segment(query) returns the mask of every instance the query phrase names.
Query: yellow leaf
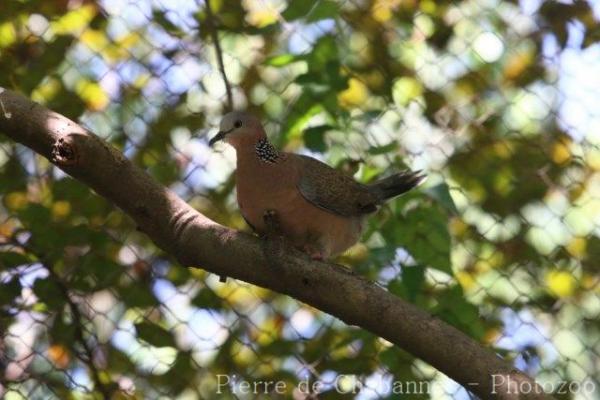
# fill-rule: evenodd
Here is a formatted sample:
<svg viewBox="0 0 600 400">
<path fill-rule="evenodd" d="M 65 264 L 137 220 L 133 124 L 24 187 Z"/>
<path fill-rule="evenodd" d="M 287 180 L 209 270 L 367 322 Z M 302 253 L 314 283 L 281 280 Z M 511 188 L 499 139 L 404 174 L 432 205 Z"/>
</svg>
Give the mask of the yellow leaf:
<svg viewBox="0 0 600 400">
<path fill-rule="evenodd" d="M 531 52 L 527 52 L 521 51 L 522 52 L 516 53 L 509 58 L 504 66 L 503 72 L 504 76 L 507 81 L 513 81 L 520 77 L 527 68 L 535 61 L 534 56 Z"/>
<path fill-rule="evenodd" d="M 464 271 L 458 271 L 456 274 L 456 278 L 459 283 L 461 286 L 465 291 L 469 291 L 471 289 L 475 286 L 476 282 L 472 274 L 468 272 Z"/>
<path fill-rule="evenodd" d="M 0 237 L 4 237 L 4 238 L 8 237 L 12 235 L 14 230 L 15 229 L 14 224 L 12 219 L 7 219 L 4 223 L 0 224 Z"/>
<path fill-rule="evenodd" d="M 20 210 L 26 207 L 28 203 L 27 195 L 23 192 L 12 192 L 4 197 L 4 201 L 7 208 L 12 211 Z"/>
<path fill-rule="evenodd" d="M 499 141 L 493 145 L 493 148 L 494 154 L 503 159 L 507 159 L 511 157 L 513 153 L 512 149 L 514 147 L 511 143 L 503 141 Z"/>
<path fill-rule="evenodd" d="M 51 209 L 53 217 L 57 219 L 61 219 L 65 217 L 69 214 L 71 210 L 71 206 L 69 202 L 65 201 L 57 201 L 52 205 L 52 209 Z"/>
<path fill-rule="evenodd" d="M 373 18 L 377 21 L 381 23 L 386 22 L 392 18 L 392 13 L 400 4 L 402 0 L 376 0 L 372 7 L 372 12 Z"/>
<path fill-rule="evenodd" d="M 449 229 L 453 236 L 461 237 L 468 233 L 469 226 L 462 219 L 458 218 L 451 218 L 449 222 Z"/>
<path fill-rule="evenodd" d="M 507 167 L 503 167 L 498 171 L 494 177 L 493 181 L 493 185 L 495 192 L 501 195 L 506 196 L 509 194 L 512 188 L 512 184 L 515 178 L 513 173 L 511 169 Z"/>
<path fill-rule="evenodd" d="M 89 49 L 96 53 L 100 53 L 110 44 L 106 36 L 102 31 L 91 29 L 86 29 L 80 37 L 80 41 L 86 45 Z"/>
<path fill-rule="evenodd" d="M 405 106 L 422 94 L 422 87 L 420 83 L 413 78 L 409 77 L 404 77 L 397 79 L 393 86 L 393 98 L 396 103 L 402 106 Z"/>
<path fill-rule="evenodd" d="M 264 321 L 258 328 L 258 330 L 255 334 L 255 341 L 262 346 L 266 346 L 275 340 L 280 334 L 283 322 L 282 318 L 278 316 L 274 316 Z"/>
<path fill-rule="evenodd" d="M 582 278 L 580 283 L 582 288 L 585 290 L 594 290 L 598 293 L 600 293 L 600 277 L 596 276 L 597 275 L 584 274 Z"/>
<path fill-rule="evenodd" d="M 55 98 L 56 94 L 60 91 L 61 87 L 60 83 L 57 79 L 53 78 L 47 78 L 32 92 L 31 96 L 34 101 L 44 104 L 51 100 Z"/>
<path fill-rule="evenodd" d="M 566 271 L 561 271 L 555 270 L 547 273 L 545 277 L 545 281 L 548 291 L 554 296 L 560 298 L 568 297 L 572 295 L 576 287 L 576 281 L 572 274 Z"/>
<path fill-rule="evenodd" d="M 256 361 L 256 353 L 249 346 L 244 344 L 240 342 L 234 341 L 231 346 L 231 359 L 238 365 L 242 366 L 253 365 Z"/>
<path fill-rule="evenodd" d="M 483 338 L 483 342 L 487 344 L 492 345 L 499 339 L 502 337 L 502 331 L 496 328 L 489 328 L 485 333 Z"/>
<path fill-rule="evenodd" d="M 557 164 L 562 164 L 570 160 L 571 156 L 571 152 L 567 144 L 561 142 L 557 142 L 553 147 L 552 153 L 552 157 L 553 161 Z"/>
<path fill-rule="evenodd" d="M 16 35 L 16 31 L 12 22 L 7 22 L 0 24 L 0 48 L 4 48 L 10 46 L 15 42 L 17 37 Z"/>
<path fill-rule="evenodd" d="M 366 101 L 368 93 L 367 87 L 359 80 L 354 78 L 350 78 L 349 83 L 349 87 L 345 90 L 338 94 L 338 100 L 341 106 L 346 108 L 350 108 L 355 107 L 361 105 Z"/>
<path fill-rule="evenodd" d="M 600 169 L 600 151 L 596 150 L 595 148 L 591 148 L 588 153 L 587 153 L 585 158 L 589 167 L 595 171 L 599 171 Z"/>
<path fill-rule="evenodd" d="M 68 349 L 63 346 L 58 344 L 53 344 L 48 349 L 48 357 L 57 368 L 63 369 L 68 366 L 70 361 L 70 357 Z"/>
<path fill-rule="evenodd" d="M 104 109 L 107 105 L 109 101 L 109 97 L 103 90 L 98 83 L 92 82 L 86 80 L 82 80 L 77 83 L 76 88 L 77 93 L 86 104 L 88 108 L 94 111 L 98 111 Z"/>
<path fill-rule="evenodd" d="M 583 237 L 577 237 L 567 244 L 566 248 L 569 253 L 574 257 L 580 259 L 584 258 L 586 254 L 587 244 L 587 240 Z"/>
<path fill-rule="evenodd" d="M 430 14 L 434 14 L 436 11 L 437 6 L 436 5 L 435 1 L 428 0 L 424 0 L 420 2 L 420 9 L 425 13 Z"/>
<path fill-rule="evenodd" d="M 55 34 L 68 34 L 77 35 L 81 33 L 84 28 L 88 25 L 97 13 L 97 7 L 93 4 L 87 4 L 69 12 L 51 24 L 51 26 Z"/>
<path fill-rule="evenodd" d="M 246 18 L 249 24 L 254 26 L 260 28 L 270 25 L 276 22 L 278 17 L 277 11 L 273 9 L 268 8 L 266 9 L 260 9 L 249 13 Z"/>
<path fill-rule="evenodd" d="M 132 86 L 136 88 L 141 89 L 146 86 L 152 77 L 150 74 L 143 73 L 138 76 L 133 83 Z"/>
<path fill-rule="evenodd" d="M 362 243 L 357 243 L 349 248 L 341 257 L 345 260 L 351 263 L 357 263 L 363 261 L 367 259 L 369 254 L 369 250 L 367 246 Z"/>
<path fill-rule="evenodd" d="M 115 45 L 119 48 L 126 50 L 130 49 L 140 42 L 141 38 L 140 34 L 137 32 L 131 32 L 131 33 L 121 36 L 115 41 Z"/>
</svg>

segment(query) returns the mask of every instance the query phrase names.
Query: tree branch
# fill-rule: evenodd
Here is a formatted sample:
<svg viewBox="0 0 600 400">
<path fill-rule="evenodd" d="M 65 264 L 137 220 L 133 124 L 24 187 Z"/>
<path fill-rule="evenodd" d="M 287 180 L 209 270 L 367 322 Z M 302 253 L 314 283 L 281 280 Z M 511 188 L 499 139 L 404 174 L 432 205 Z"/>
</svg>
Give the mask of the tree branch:
<svg viewBox="0 0 600 400">
<path fill-rule="evenodd" d="M 380 336 L 427 362 L 484 399 L 543 399 L 551 397 L 535 391 L 540 389 L 532 379 L 498 356 L 463 333 L 339 265 L 309 260 L 304 254 L 291 250 L 272 253 L 276 260 L 267 260 L 259 239 L 254 236 L 233 230 L 220 225 L 199 213 L 171 191 L 161 186 L 114 148 L 72 121 L 37 104 L 14 92 L 0 89 L 0 100 L 6 112 L 0 114 L 0 131 L 49 159 L 57 166 L 118 206 L 163 250 L 173 255 L 182 265 L 202 268 L 215 274 L 228 276 L 288 295 L 330 314 L 349 324 L 359 326 Z"/>
</svg>

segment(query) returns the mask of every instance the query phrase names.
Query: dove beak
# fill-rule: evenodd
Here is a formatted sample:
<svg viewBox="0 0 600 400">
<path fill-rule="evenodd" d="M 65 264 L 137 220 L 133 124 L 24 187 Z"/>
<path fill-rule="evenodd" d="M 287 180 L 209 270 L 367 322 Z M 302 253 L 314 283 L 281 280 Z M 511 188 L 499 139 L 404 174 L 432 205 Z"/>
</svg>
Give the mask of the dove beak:
<svg viewBox="0 0 600 400">
<path fill-rule="evenodd" d="M 211 148 L 216 142 L 223 140 L 227 132 L 219 131 L 214 137 L 210 139 L 209 143 L 208 143 Z"/>
</svg>

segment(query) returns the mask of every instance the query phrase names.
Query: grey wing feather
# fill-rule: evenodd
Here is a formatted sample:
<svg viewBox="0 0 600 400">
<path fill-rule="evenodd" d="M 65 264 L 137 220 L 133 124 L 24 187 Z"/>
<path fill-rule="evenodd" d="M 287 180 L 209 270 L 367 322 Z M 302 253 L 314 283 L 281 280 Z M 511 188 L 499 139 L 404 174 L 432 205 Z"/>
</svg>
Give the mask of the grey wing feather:
<svg viewBox="0 0 600 400">
<path fill-rule="evenodd" d="M 300 175 L 298 182 L 298 188 L 303 197 L 314 205 L 333 213 L 343 216 L 358 216 L 376 211 L 378 203 L 378 196 L 367 186 L 355 181 L 352 177 L 348 176 L 313 158 L 299 155 Z"/>
</svg>

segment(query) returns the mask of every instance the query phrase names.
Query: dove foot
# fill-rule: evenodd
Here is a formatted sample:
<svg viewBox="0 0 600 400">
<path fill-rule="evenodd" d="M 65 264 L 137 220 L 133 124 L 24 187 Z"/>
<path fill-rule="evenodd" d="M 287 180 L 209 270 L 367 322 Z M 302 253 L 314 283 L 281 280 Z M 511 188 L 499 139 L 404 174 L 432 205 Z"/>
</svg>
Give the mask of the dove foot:
<svg viewBox="0 0 600 400">
<path fill-rule="evenodd" d="M 267 234 L 281 234 L 281 228 L 278 215 L 276 211 L 268 209 L 263 214 L 263 219 L 266 229 Z"/>
<path fill-rule="evenodd" d="M 324 261 L 326 257 L 323 251 L 314 247 L 314 246 L 309 245 L 306 245 L 302 246 L 301 250 L 305 253 L 313 260 L 320 261 Z"/>
</svg>

